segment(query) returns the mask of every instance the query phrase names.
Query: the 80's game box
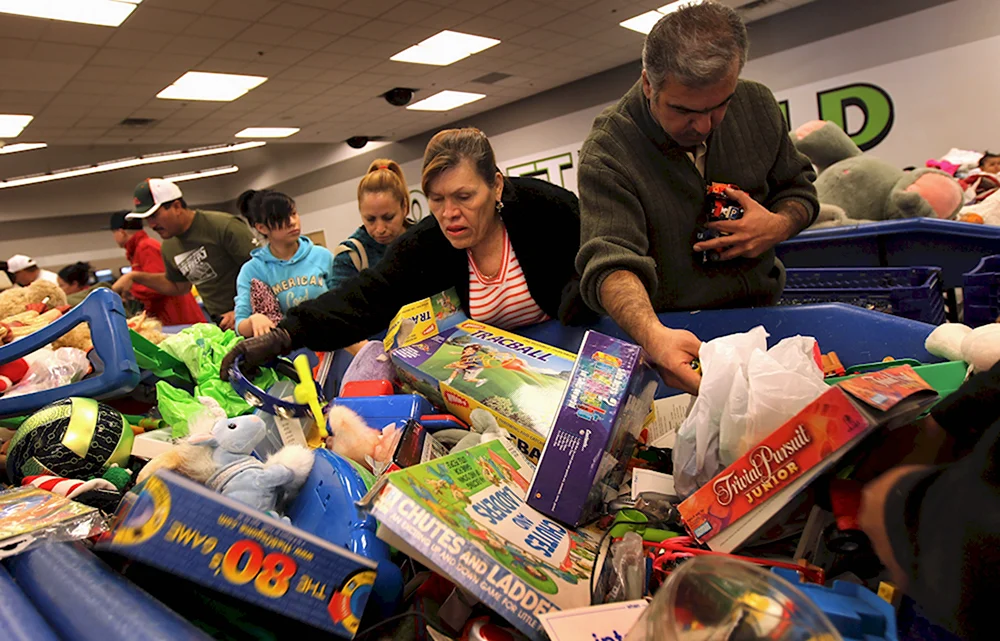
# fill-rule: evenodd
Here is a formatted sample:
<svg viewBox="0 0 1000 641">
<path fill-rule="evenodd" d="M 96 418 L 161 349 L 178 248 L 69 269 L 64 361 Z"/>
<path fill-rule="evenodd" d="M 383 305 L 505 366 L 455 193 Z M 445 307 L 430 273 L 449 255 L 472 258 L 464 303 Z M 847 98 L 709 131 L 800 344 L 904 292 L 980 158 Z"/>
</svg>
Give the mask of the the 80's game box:
<svg viewBox="0 0 1000 641">
<path fill-rule="evenodd" d="M 343 637 L 354 637 L 376 578 L 376 563 L 301 530 L 285 522 L 267 516 L 171 472 L 159 471 L 126 497 L 116 515 L 112 530 L 100 540 L 99 548 L 106 549 Z"/>
<path fill-rule="evenodd" d="M 533 462 L 537 462 L 573 369 L 575 358 L 574 354 L 471 320 L 464 320 L 453 327 L 421 341 L 391 350 L 391 357 L 402 386 L 426 397 L 438 407 L 479 428 L 483 420 L 472 413 L 478 409 L 488 411 L 499 426 L 514 436 L 519 450 Z"/>
</svg>

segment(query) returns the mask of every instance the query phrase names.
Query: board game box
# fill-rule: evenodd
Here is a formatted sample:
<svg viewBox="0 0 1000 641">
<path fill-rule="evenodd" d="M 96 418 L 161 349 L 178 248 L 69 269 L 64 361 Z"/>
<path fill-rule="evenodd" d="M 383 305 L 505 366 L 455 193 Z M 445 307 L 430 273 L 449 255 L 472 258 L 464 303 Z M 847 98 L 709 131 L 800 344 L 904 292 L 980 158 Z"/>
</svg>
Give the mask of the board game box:
<svg viewBox="0 0 1000 641">
<path fill-rule="evenodd" d="M 584 607 L 590 605 L 589 580 L 596 560 L 598 536 L 591 532 L 570 530 L 530 508 L 523 500 L 532 475 L 531 464 L 502 438 L 429 462 L 388 474 L 365 498 L 380 525 L 378 537 L 464 588 L 530 638 L 540 641 L 545 638 L 539 615 L 549 612 Z"/>
<path fill-rule="evenodd" d="M 605 502 L 606 495 L 615 496 L 626 472 L 626 467 L 635 452 L 640 431 L 650 412 L 659 377 L 639 346 L 589 330 L 585 335 L 569 383 L 528 492 L 527 505 L 573 528 L 596 518 L 598 507 Z"/>
<path fill-rule="evenodd" d="M 478 409 L 487 411 L 496 423 L 516 439 L 518 448 L 534 463 L 538 460 L 572 372 L 575 359 L 574 354 L 471 320 L 465 320 L 424 340 L 391 350 L 391 357 L 402 387 L 425 396 L 439 408 L 480 429 L 481 425 L 473 413 Z"/>
<path fill-rule="evenodd" d="M 116 515 L 112 530 L 100 540 L 99 547 L 114 552 L 346 638 L 352 638 L 357 631 L 376 577 L 376 563 L 215 492 L 169 471 L 159 471 L 127 495 Z"/>
</svg>

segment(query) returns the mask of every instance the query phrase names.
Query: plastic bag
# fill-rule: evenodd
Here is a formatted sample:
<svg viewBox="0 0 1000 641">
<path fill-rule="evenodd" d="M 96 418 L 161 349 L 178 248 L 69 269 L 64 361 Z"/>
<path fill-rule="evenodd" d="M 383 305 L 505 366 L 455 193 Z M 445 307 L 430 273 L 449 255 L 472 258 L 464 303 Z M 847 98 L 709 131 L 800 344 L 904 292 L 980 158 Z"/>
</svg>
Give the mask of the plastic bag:
<svg viewBox="0 0 1000 641">
<path fill-rule="evenodd" d="M 53 389 L 79 380 L 86 374 L 90 367 L 90 363 L 85 352 L 79 349 L 70 347 L 64 347 L 54 350 L 40 350 L 34 353 L 28 371 L 19 383 L 12 387 L 4 396 L 6 398 Z"/>
<path fill-rule="evenodd" d="M 687 497 L 828 389 L 816 357 L 818 352 L 815 339 L 801 336 L 786 338 L 768 351 L 766 347 L 767 332 L 761 326 L 749 332 L 722 337 L 702 345 L 699 353 L 703 374 L 700 393 L 688 417 L 679 429 L 674 451 L 674 474 L 675 486 L 680 496 Z"/>
</svg>

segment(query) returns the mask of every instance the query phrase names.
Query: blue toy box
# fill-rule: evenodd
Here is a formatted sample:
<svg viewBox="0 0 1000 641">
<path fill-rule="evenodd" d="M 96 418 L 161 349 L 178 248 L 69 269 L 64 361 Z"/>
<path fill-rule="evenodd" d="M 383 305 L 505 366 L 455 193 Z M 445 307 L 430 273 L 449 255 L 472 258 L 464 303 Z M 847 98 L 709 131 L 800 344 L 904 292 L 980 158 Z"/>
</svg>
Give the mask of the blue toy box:
<svg viewBox="0 0 1000 641">
<path fill-rule="evenodd" d="M 160 471 L 127 495 L 117 513 L 112 530 L 99 542 L 99 547 L 139 561 L 343 637 L 352 638 L 357 631 L 364 609 L 376 582 L 376 563 L 287 523 L 265 515 L 169 471 Z"/>
<path fill-rule="evenodd" d="M 571 377 L 527 494 L 527 505 L 571 527 L 585 523 L 597 515 L 597 507 L 604 502 L 605 489 L 616 494 L 625 474 L 625 466 L 635 452 L 639 432 L 650 411 L 659 379 L 639 346 L 589 330 L 584 337 Z"/>
</svg>

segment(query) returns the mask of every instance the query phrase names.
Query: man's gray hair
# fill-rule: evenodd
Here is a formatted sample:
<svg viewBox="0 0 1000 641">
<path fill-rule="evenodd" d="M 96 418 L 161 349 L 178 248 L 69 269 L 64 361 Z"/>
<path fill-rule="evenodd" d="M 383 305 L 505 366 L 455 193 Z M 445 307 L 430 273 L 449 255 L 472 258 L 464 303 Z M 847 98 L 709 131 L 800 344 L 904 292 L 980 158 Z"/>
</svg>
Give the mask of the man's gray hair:
<svg viewBox="0 0 1000 641">
<path fill-rule="evenodd" d="M 643 67 L 655 93 L 662 89 L 664 83 L 669 77 L 687 87 L 700 88 L 720 82 L 729 73 L 734 62 L 738 60 L 740 71 L 746 63 L 749 45 L 746 27 L 741 17 L 732 9 L 719 3 L 707 1 L 703 3 L 686 5 L 660 19 L 647 36 L 642 53 Z"/>
</svg>

